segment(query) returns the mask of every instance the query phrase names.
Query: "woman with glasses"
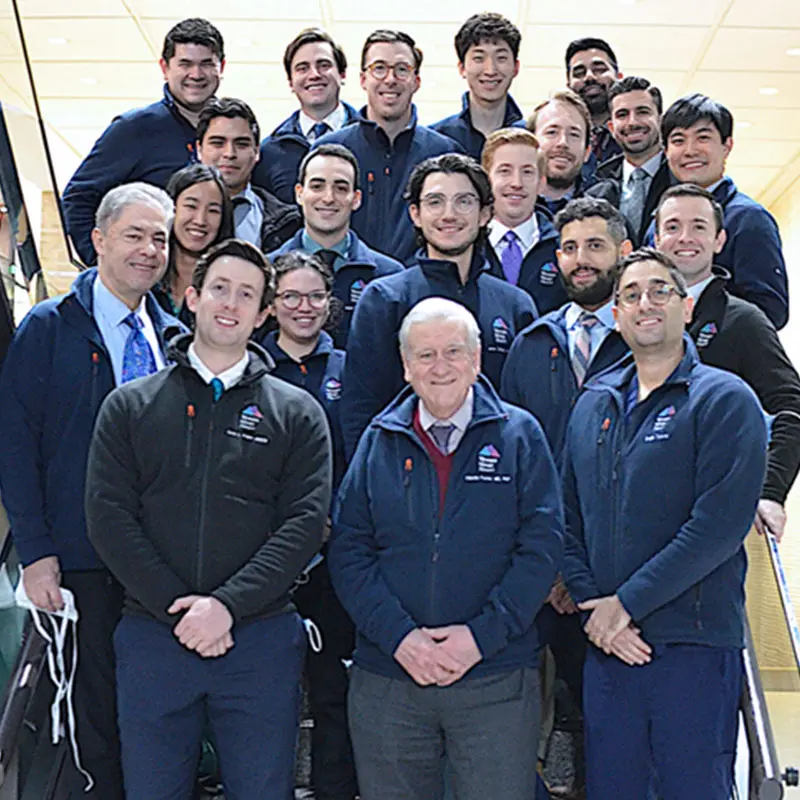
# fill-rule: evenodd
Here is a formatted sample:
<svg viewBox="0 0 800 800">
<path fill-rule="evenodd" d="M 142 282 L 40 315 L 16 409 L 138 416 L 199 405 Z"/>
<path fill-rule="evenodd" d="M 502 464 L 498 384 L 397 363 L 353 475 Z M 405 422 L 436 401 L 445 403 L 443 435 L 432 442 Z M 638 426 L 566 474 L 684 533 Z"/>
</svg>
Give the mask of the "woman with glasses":
<svg viewBox="0 0 800 800">
<path fill-rule="evenodd" d="M 166 271 L 161 281 L 153 290 L 153 294 L 164 309 L 178 318 L 189 327 L 194 327 L 193 315 L 184 303 L 184 295 L 191 281 L 197 260 L 209 247 L 234 236 L 233 208 L 228 191 L 216 168 L 201 164 L 193 164 L 174 173 L 165 189 L 175 203 L 175 216 L 169 242 L 169 256 Z"/>
<path fill-rule="evenodd" d="M 277 365 L 271 374 L 311 392 L 322 405 L 328 417 L 333 443 L 334 491 L 341 480 L 345 466 L 339 415 L 345 352 L 334 348 L 332 337 L 322 328 L 335 322 L 337 300 L 331 296 L 334 279 L 332 269 L 317 256 L 294 250 L 275 259 L 276 292 L 272 310 L 278 328 L 267 334 L 261 342 Z M 314 724 L 312 735 L 312 781 L 317 797 L 355 798 L 358 792 L 347 720 L 346 702 L 348 679 L 342 660 L 351 658 L 354 642 L 352 623 L 333 592 L 326 561 L 310 565 L 295 593 L 295 602 L 302 616 L 313 620 L 320 630 L 323 645 L 320 652 L 309 651 L 307 662 L 308 693 Z"/>
</svg>

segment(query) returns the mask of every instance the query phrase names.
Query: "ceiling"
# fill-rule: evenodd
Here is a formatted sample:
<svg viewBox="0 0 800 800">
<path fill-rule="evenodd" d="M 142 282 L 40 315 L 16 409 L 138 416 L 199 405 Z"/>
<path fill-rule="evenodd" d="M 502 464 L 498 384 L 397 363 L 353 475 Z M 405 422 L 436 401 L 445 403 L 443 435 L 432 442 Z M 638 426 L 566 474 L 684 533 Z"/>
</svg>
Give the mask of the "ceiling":
<svg viewBox="0 0 800 800">
<path fill-rule="evenodd" d="M 564 80 L 563 54 L 568 41 L 589 34 L 607 39 L 617 51 L 622 73 L 643 75 L 661 88 L 667 103 L 690 91 L 702 91 L 725 103 L 735 116 L 734 147 L 728 170 L 743 190 L 770 204 L 800 175 L 800 2 L 796 0 L 550 0 L 495 0 L 490 7 L 512 19 L 522 29 L 521 71 L 511 90 L 526 114 Z M 187 12 L 188 4 L 174 0 L 18 0 L 43 115 L 49 127 L 58 178 L 61 186 L 114 115 L 126 109 L 152 102 L 160 96 L 162 78 L 157 64 L 164 33 Z M 396 26 L 414 35 L 424 52 L 421 87 L 416 100 L 422 122 L 431 122 L 456 111 L 465 85 L 456 71 L 452 39 L 461 21 L 487 5 L 470 0 L 409 0 L 397 5 L 364 0 L 295 0 L 287 4 L 257 0 L 193 0 L 190 14 L 209 18 L 219 27 L 226 41 L 227 63 L 221 93 L 246 99 L 255 109 L 263 130 L 269 131 L 295 108 L 280 62 L 285 44 L 303 27 L 322 24 L 343 46 L 351 62 L 357 64 L 362 39 L 376 27 Z M 26 108 L 31 106 L 8 0 L 0 0 L 0 99 Z M 359 107 L 364 101 L 353 69 L 342 97 Z"/>
</svg>

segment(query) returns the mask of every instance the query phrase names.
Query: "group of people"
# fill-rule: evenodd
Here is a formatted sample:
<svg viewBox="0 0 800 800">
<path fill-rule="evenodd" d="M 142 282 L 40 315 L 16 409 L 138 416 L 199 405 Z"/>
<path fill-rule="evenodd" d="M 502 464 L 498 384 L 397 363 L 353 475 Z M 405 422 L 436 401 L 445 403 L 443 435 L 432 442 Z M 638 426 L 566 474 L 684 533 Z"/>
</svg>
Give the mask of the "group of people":
<svg viewBox="0 0 800 800">
<path fill-rule="evenodd" d="M 62 607 L 61 587 L 73 591 L 79 615 L 75 699 L 80 757 L 101 800 L 189 800 L 204 736 L 214 742 L 227 800 L 291 798 L 302 674 L 313 714 L 312 779 L 317 800 L 546 798 L 537 766 L 543 707 L 552 695 L 539 674 L 545 645 L 584 719 L 589 800 L 730 798 L 742 677 L 744 540 L 751 526 L 783 536 L 786 497 L 800 467 L 800 379 L 776 335 L 789 316 L 787 279 L 777 224 L 724 173 L 734 125 L 727 108 L 702 94 L 679 99 L 663 112 L 661 92 L 643 77 L 623 77 L 614 50 L 603 39 L 577 39 L 565 51 L 566 84 L 525 116 L 508 91 L 519 69 L 520 32 L 498 13 L 470 16 L 454 37 L 459 72 L 467 81 L 461 112 L 426 128 L 413 107 L 424 56 L 408 33 L 381 28 L 366 37 L 358 69 L 367 104 L 359 112 L 338 99 L 348 59 L 326 31 L 305 29 L 285 48 L 285 75 L 301 107 L 265 138 L 245 101 L 215 96 L 226 60 L 222 35 L 207 20 L 185 19 L 168 33 L 163 47 L 164 98 L 114 119 L 70 181 L 62 199 L 71 240 L 86 265 L 69 294 L 37 304 L 19 326 L 0 374 L 0 486 L 30 599 L 46 612 Z"/>
</svg>

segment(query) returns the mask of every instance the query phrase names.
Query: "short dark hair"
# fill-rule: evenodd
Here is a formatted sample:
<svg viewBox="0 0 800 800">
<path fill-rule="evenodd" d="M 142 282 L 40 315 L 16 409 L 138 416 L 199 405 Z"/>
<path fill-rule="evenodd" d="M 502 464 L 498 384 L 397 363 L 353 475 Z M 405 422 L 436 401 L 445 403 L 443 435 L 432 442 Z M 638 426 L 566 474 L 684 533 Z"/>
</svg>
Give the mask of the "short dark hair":
<svg viewBox="0 0 800 800">
<path fill-rule="evenodd" d="M 163 43 L 162 54 L 163 60 L 168 63 L 175 54 L 176 44 L 192 44 L 206 46 L 218 57 L 220 61 L 224 60 L 224 43 L 223 38 L 219 30 L 207 20 L 200 18 L 190 18 L 182 21 L 173 26 L 166 35 Z"/>
<path fill-rule="evenodd" d="M 277 293 L 282 277 L 294 271 L 305 268 L 315 270 L 323 280 L 326 292 L 332 295 L 335 277 L 332 268 L 317 255 L 298 250 L 294 250 L 275 258 L 273 265 L 275 272 L 275 289 Z M 323 326 L 324 330 L 331 332 L 335 331 L 342 317 L 344 306 L 338 298 L 331 296 L 328 303 L 328 316 Z"/>
<path fill-rule="evenodd" d="M 487 173 L 475 159 L 469 156 L 455 153 L 448 153 L 424 160 L 415 167 L 410 177 L 405 194 L 405 198 L 409 205 L 419 206 L 423 184 L 428 176 L 435 173 L 456 174 L 463 174 L 467 176 L 478 195 L 481 207 L 491 206 L 493 202 L 493 195 L 490 181 Z"/>
<path fill-rule="evenodd" d="M 257 147 L 260 141 L 260 129 L 256 118 L 250 106 L 242 100 L 234 98 L 221 98 L 211 97 L 200 111 L 196 131 L 197 140 L 201 143 L 209 128 L 211 121 L 216 118 L 223 117 L 231 119 L 240 118 L 244 119 L 248 124 Z"/>
<path fill-rule="evenodd" d="M 581 221 L 591 218 L 600 218 L 606 221 L 607 230 L 613 241 L 618 247 L 628 237 L 625 219 L 619 210 L 605 199 L 586 196 L 572 200 L 560 211 L 555 216 L 554 225 L 560 236 L 564 227 L 572 222 Z"/>
<path fill-rule="evenodd" d="M 275 289 L 275 272 L 274 268 L 258 248 L 248 242 L 238 239 L 227 239 L 206 251 L 197 261 L 192 277 L 192 285 L 198 294 L 202 291 L 208 271 L 215 261 L 225 256 L 240 258 L 252 264 L 260 270 L 264 278 L 264 285 L 260 305 L 260 310 L 264 309 L 273 301 Z"/>
<path fill-rule="evenodd" d="M 359 163 L 353 152 L 348 148 L 340 144 L 334 143 L 328 143 L 320 145 L 306 154 L 299 166 L 297 182 L 302 185 L 304 182 L 308 165 L 314 158 L 326 156 L 339 158 L 347 162 L 353 167 L 354 173 L 354 187 L 358 189 L 360 182 L 360 172 Z"/>
<path fill-rule="evenodd" d="M 619 291 L 625 271 L 635 264 L 645 262 L 654 261 L 666 268 L 681 297 L 685 298 L 688 294 L 686 280 L 673 261 L 667 254 L 650 247 L 642 247 L 622 259 L 619 264 L 614 289 L 615 299 Z"/>
<path fill-rule="evenodd" d="M 615 82 L 609 89 L 607 94 L 609 109 L 611 109 L 612 102 L 615 97 L 628 93 L 636 91 L 647 91 L 652 98 L 660 116 L 663 110 L 663 101 L 662 94 L 659 88 L 653 85 L 646 78 L 635 76 L 627 76 Z"/>
<path fill-rule="evenodd" d="M 292 75 L 291 70 L 293 59 L 300 48 L 307 44 L 318 43 L 325 43 L 330 44 L 338 73 L 344 76 L 347 68 L 347 59 L 343 49 L 334 41 L 330 34 L 319 28 L 311 27 L 303 30 L 287 45 L 283 58 L 283 63 L 287 78 L 291 79 Z"/>
<path fill-rule="evenodd" d="M 567 74 L 569 74 L 570 66 L 570 62 L 576 53 L 592 49 L 597 49 L 605 52 L 612 64 L 615 70 L 618 70 L 618 60 L 611 46 L 604 40 L 600 38 L 590 37 L 585 37 L 574 40 L 568 45 L 565 56 L 565 61 Z"/>
<path fill-rule="evenodd" d="M 378 43 L 392 43 L 405 44 L 411 49 L 414 60 L 414 69 L 419 72 L 423 59 L 423 54 L 420 48 L 416 44 L 415 40 L 408 34 L 402 31 L 389 29 L 379 29 L 372 32 L 366 39 L 362 48 L 360 66 L 361 70 L 364 71 L 366 67 L 366 60 L 368 51 L 371 45 Z"/>
<path fill-rule="evenodd" d="M 666 148 L 670 134 L 677 128 L 686 129 L 701 121 L 708 121 L 717 129 L 723 143 L 733 135 L 733 117 L 730 111 L 722 104 L 703 94 L 695 93 L 676 100 L 667 110 L 662 119 L 661 127 L 662 139 Z"/>
<path fill-rule="evenodd" d="M 175 203 L 177 212 L 177 202 L 180 195 L 189 188 L 199 183 L 214 182 L 220 190 L 222 201 L 222 212 L 219 229 L 209 248 L 222 241 L 233 237 L 235 228 L 233 209 L 229 191 L 216 167 L 211 166 L 200 163 L 195 163 L 180 169 L 171 176 L 165 190 Z M 173 280 L 177 275 L 176 259 L 177 255 L 177 240 L 174 225 L 170 233 L 168 262 L 163 281 L 171 286 Z"/>
<path fill-rule="evenodd" d="M 459 62 L 464 63 L 468 50 L 472 47 L 487 42 L 501 41 L 508 45 L 515 59 L 518 57 L 521 40 L 521 33 L 515 25 L 499 13 L 483 12 L 470 16 L 457 32 L 454 42 Z"/>
<path fill-rule="evenodd" d="M 686 197 L 697 197 L 708 201 L 712 209 L 714 215 L 716 232 L 718 235 L 724 226 L 724 211 L 721 205 L 709 191 L 694 184 L 685 183 L 673 186 L 668 189 L 661 195 L 655 214 L 656 232 L 658 232 L 660 223 L 659 221 L 661 210 L 665 202 L 671 198 Z"/>
</svg>

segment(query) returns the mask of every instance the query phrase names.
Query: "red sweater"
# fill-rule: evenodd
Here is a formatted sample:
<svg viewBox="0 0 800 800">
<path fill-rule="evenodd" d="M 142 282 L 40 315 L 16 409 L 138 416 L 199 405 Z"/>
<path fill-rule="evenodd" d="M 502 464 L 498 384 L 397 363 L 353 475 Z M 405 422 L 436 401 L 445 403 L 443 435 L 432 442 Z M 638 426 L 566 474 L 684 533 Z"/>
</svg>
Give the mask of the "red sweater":
<svg viewBox="0 0 800 800">
<path fill-rule="evenodd" d="M 439 448 L 427 432 L 423 430 L 420 420 L 419 409 L 418 406 L 414 414 L 413 425 L 414 430 L 419 436 L 434 465 L 438 480 L 440 493 L 439 500 L 440 502 L 439 509 L 440 517 L 443 513 L 447 489 L 452 466 L 453 454 L 446 455 L 441 452 Z"/>
</svg>

